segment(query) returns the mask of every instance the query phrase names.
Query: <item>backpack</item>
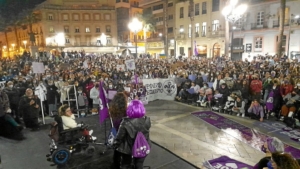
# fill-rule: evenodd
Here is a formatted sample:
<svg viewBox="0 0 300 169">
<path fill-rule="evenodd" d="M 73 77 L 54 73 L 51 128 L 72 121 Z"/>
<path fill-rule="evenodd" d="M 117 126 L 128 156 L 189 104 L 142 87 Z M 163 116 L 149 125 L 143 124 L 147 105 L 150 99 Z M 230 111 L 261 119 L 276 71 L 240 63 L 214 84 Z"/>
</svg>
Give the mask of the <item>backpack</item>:
<svg viewBox="0 0 300 169">
<path fill-rule="evenodd" d="M 143 158 L 147 156 L 150 152 L 150 146 L 144 135 L 141 131 L 138 131 L 136 127 L 130 122 L 138 132 L 137 133 L 132 149 L 132 156 L 135 158 Z"/>
<path fill-rule="evenodd" d="M 288 116 L 284 118 L 284 123 L 286 123 L 287 127 L 294 128 L 296 127 L 296 122 L 295 118 L 292 117 L 288 117 Z"/>
<path fill-rule="evenodd" d="M 54 121 L 54 123 L 53 121 L 50 125 L 50 130 L 49 137 L 55 141 L 56 143 L 59 139 L 59 136 L 58 123 Z"/>
</svg>

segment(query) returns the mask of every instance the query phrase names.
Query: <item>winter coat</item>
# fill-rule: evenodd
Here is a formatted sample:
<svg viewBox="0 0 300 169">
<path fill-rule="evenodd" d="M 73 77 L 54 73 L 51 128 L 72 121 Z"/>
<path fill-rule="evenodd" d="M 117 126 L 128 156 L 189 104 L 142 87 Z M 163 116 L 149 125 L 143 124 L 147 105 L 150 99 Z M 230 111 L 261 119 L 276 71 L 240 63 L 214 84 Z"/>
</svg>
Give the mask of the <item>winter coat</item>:
<svg viewBox="0 0 300 169">
<path fill-rule="evenodd" d="M 115 146 L 119 152 L 130 155 L 132 154 L 132 148 L 135 140 L 136 134 L 137 136 L 138 131 L 142 132 L 148 142 L 148 143 L 151 147 L 151 143 L 149 135 L 151 124 L 150 118 L 145 116 L 146 117 L 131 119 L 127 117 L 123 118 L 123 120 L 120 125 L 114 144 L 114 148 Z"/>
<path fill-rule="evenodd" d="M 36 104 L 39 105 L 40 105 L 40 101 L 38 97 L 32 96 L 34 97 L 30 98 L 29 97 L 25 95 L 21 97 L 19 104 L 19 112 L 22 112 L 23 114 L 23 119 L 27 119 L 38 118 L 39 114 L 39 112 L 40 108 L 35 108 Z M 33 100 L 35 101 L 35 104 L 31 105 L 30 106 L 30 101 Z"/>
<path fill-rule="evenodd" d="M 47 92 L 46 97 L 47 95 L 47 100 L 48 104 L 55 104 L 55 100 L 57 99 L 54 99 L 58 96 L 57 87 L 54 85 L 50 85 L 52 86 L 47 86 Z"/>
<path fill-rule="evenodd" d="M 92 99 L 93 100 L 93 104 L 99 104 L 99 90 L 95 87 L 93 87 L 90 91 L 90 99 Z"/>
<path fill-rule="evenodd" d="M 4 116 L 7 111 L 8 110 L 10 106 L 9 105 L 9 99 L 6 93 L 1 91 L 0 92 L 0 117 Z"/>
<path fill-rule="evenodd" d="M 14 88 L 11 88 L 7 87 L 3 89 L 3 93 L 4 91 L 8 96 L 10 104 L 18 105 L 20 99 L 20 95 L 18 90 L 15 89 L 17 88 L 12 87 Z"/>
</svg>

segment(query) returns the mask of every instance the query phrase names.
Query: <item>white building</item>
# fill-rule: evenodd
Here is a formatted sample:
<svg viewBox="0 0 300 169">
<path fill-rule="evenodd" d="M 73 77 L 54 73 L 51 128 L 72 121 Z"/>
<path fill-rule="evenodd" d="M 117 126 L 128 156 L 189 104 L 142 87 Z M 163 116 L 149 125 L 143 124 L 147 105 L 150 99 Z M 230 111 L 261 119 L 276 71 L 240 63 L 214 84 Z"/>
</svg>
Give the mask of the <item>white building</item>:
<svg viewBox="0 0 300 169">
<path fill-rule="evenodd" d="M 176 51 L 177 55 L 183 54 L 187 57 L 193 55 L 194 50 L 197 45 L 197 50 L 200 56 L 207 57 L 211 57 L 223 55 L 225 50 L 225 21 L 224 17 L 221 13 L 222 9 L 224 6 L 225 1 L 217 0 L 194 0 L 194 23 L 193 28 L 194 38 L 194 42 L 191 42 L 191 23 L 189 15 L 189 1 L 181 2 L 176 4 L 176 28 L 175 26 Z"/>
<path fill-rule="evenodd" d="M 279 18 L 280 0 L 271 0 L 271 1 L 249 4 L 248 11 L 244 19 L 236 23 L 237 28 L 234 32 L 234 38 L 233 47 L 238 50 L 232 50 L 234 53 L 233 55 L 234 59 L 249 58 L 250 60 L 255 56 L 260 55 L 264 55 L 267 53 L 273 55 L 276 53 L 276 45 L 278 37 L 279 31 Z M 286 5 L 285 18 L 285 24 L 283 42 L 282 46 L 286 54 L 287 54 L 288 49 L 290 54 L 300 51 L 300 27 L 299 25 L 300 21 L 298 17 L 300 16 L 300 0 L 294 0 L 292 1 L 287 1 Z M 244 52 L 240 52 L 243 50 L 239 50 L 242 44 L 244 48 Z"/>
</svg>

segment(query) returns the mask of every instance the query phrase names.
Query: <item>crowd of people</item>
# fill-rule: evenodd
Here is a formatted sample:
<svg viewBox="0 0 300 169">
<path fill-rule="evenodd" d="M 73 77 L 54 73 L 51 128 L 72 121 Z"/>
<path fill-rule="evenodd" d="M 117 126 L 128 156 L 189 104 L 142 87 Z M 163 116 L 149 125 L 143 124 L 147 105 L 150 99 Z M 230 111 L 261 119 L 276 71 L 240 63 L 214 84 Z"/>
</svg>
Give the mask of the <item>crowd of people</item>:
<svg viewBox="0 0 300 169">
<path fill-rule="evenodd" d="M 178 101 L 204 107 L 210 106 L 214 111 L 232 114 L 243 117 L 248 116 L 262 122 L 271 116 L 275 116 L 279 120 L 289 116 L 299 121 L 298 110 L 300 105 L 299 101 L 300 93 L 300 78 L 299 74 L 300 66 L 297 60 L 291 60 L 284 56 L 258 56 L 249 61 L 231 61 L 225 57 L 218 57 L 210 59 L 204 58 L 179 58 L 155 59 L 145 54 L 137 57 L 107 54 L 87 54 L 83 52 L 67 52 L 60 56 L 53 56 L 42 52 L 34 58 L 30 57 L 28 52 L 13 60 L 1 58 L 0 67 L 0 77 L 3 87 L 0 94 L 0 101 L 4 108 L 0 110 L 0 120 L 14 127 L 1 131 L 0 135 L 8 135 L 21 140 L 25 137 L 20 133 L 24 126 L 34 131 L 39 130 L 40 117 L 42 112 L 46 115 L 52 115 L 60 105 L 69 104 L 70 100 L 78 99 L 70 104 L 73 113 L 83 116 L 87 114 L 97 114 L 99 106 L 99 81 L 103 81 L 105 90 L 114 90 L 118 92 L 124 92 L 126 88 L 144 87 L 141 79 L 137 81 L 134 79 L 173 78 L 177 86 L 177 95 L 174 99 Z M 112 117 L 117 128 L 123 125 L 127 107 L 119 108 L 123 111 L 116 111 L 111 107 Z M 134 95 L 118 93 L 119 97 L 114 101 L 123 105 L 129 100 L 139 99 L 140 95 Z M 32 66 L 34 62 L 44 63 L 44 73 L 36 73 Z M 135 59 L 135 70 L 127 70 L 125 64 L 127 59 Z M 120 99 L 122 94 L 127 98 L 127 101 Z"/>
</svg>

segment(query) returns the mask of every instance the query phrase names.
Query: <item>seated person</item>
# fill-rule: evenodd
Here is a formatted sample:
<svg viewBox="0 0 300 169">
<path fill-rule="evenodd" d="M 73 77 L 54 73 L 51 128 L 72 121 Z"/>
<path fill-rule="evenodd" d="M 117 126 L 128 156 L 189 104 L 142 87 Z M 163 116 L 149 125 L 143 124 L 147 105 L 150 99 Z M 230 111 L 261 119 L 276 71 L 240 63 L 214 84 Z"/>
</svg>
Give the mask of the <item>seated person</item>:
<svg viewBox="0 0 300 169">
<path fill-rule="evenodd" d="M 194 101 L 196 101 L 197 97 L 199 93 L 200 87 L 199 85 L 195 84 L 195 82 L 192 82 L 191 85 L 190 89 L 187 89 L 187 98 L 189 98 L 193 100 Z"/>
<path fill-rule="evenodd" d="M 299 91 L 294 90 L 294 91 L 286 95 L 283 99 L 285 103 L 281 108 L 281 113 L 282 117 L 281 117 L 282 119 L 287 116 L 293 116 L 293 115 L 296 111 L 299 106 L 299 100 L 300 98 Z"/>
<path fill-rule="evenodd" d="M 228 95 L 227 100 L 224 107 L 224 111 L 226 112 L 227 111 L 231 111 L 231 110 L 234 106 L 235 105 L 235 101 L 234 97 L 229 96 Z"/>
<path fill-rule="evenodd" d="M 267 169 L 299 169 L 300 167 L 298 163 L 291 154 L 286 153 L 274 152 L 271 157 L 272 164 L 272 168 L 267 167 L 269 168 Z"/>
<path fill-rule="evenodd" d="M 266 156 L 259 161 L 254 167 L 253 169 L 259 169 L 270 168 L 272 167 L 271 161 L 271 157 L 272 153 L 279 152 L 281 153 L 284 152 L 284 144 L 279 139 L 275 137 L 270 137 L 272 138 L 268 138 L 264 144 L 261 149 L 265 154 Z"/>
<path fill-rule="evenodd" d="M 187 80 L 182 84 L 182 88 L 181 89 L 176 97 L 176 100 L 181 101 L 182 100 L 186 100 L 187 94 L 188 92 L 185 90 L 188 89 L 191 87 L 190 80 L 189 79 Z"/>
<path fill-rule="evenodd" d="M 234 107 L 233 105 L 232 111 L 238 114 L 236 115 L 239 116 L 241 115 L 243 118 L 245 115 L 245 101 L 240 97 L 242 96 L 237 96 L 235 100 Z"/>
<path fill-rule="evenodd" d="M 264 113 L 263 106 L 261 106 L 259 102 L 255 99 L 254 99 L 251 104 L 248 110 L 249 115 L 251 119 L 258 119 L 262 122 L 264 117 Z"/>
<path fill-rule="evenodd" d="M 201 106 L 205 107 L 207 102 L 208 100 L 209 102 L 212 98 L 212 94 L 213 92 L 211 88 L 209 88 L 207 83 L 204 83 L 204 85 L 199 91 L 199 100 L 196 102 L 200 102 Z"/>
<path fill-rule="evenodd" d="M 77 124 L 76 120 L 75 122 L 75 117 L 70 108 L 68 105 L 62 105 L 59 109 L 59 114 L 62 120 L 63 125 L 63 129 L 65 130 L 78 127 L 81 127 L 81 124 Z M 92 140 L 96 140 L 97 138 L 93 136 L 90 135 L 92 135 L 93 131 L 94 130 L 90 130 L 87 135 L 86 131 L 85 133 L 84 131 L 83 136 L 91 136 L 91 138 Z"/>
<path fill-rule="evenodd" d="M 221 101 L 223 98 L 223 96 L 220 92 L 219 94 L 219 90 L 215 90 L 215 95 L 214 93 L 213 100 L 214 106 L 211 108 L 214 110 L 219 110 L 221 106 Z"/>
</svg>

